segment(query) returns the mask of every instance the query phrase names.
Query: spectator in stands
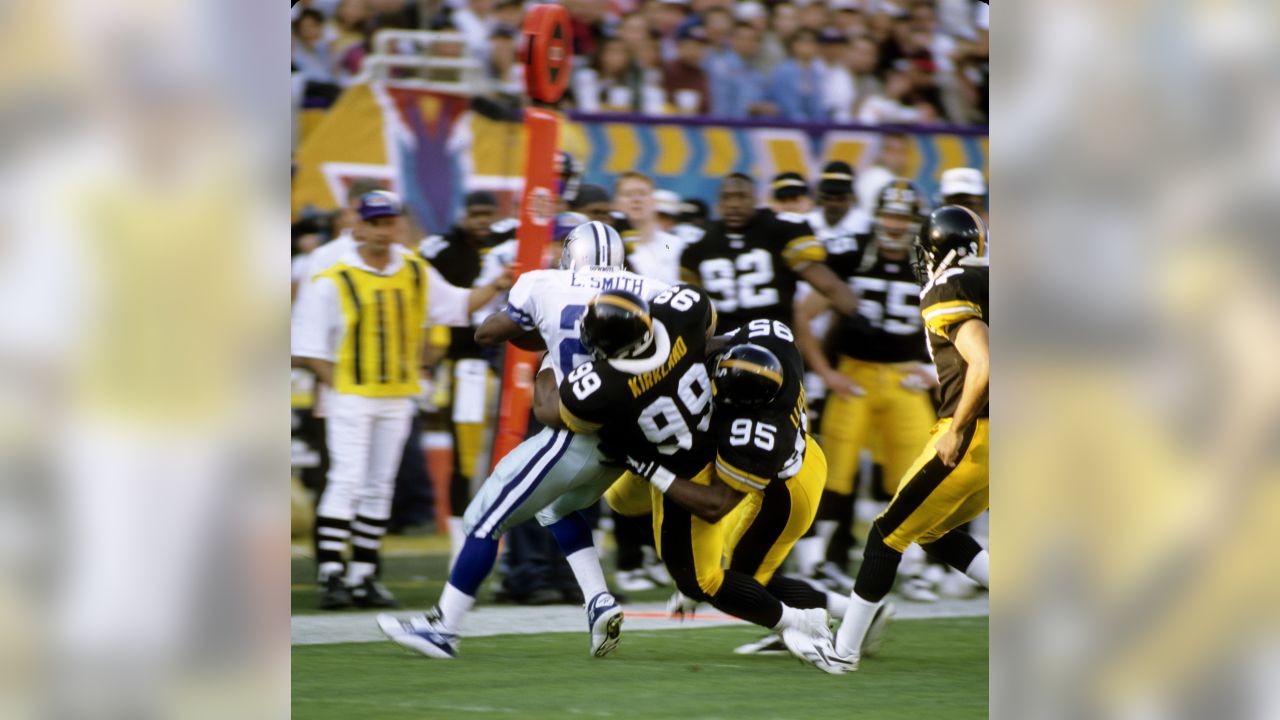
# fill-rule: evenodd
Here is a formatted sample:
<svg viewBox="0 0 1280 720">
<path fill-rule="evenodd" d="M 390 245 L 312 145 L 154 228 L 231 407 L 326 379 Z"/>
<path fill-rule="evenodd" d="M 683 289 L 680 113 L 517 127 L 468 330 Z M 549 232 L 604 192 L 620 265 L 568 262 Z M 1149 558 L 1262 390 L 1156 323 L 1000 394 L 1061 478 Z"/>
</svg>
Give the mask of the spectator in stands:
<svg viewBox="0 0 1280 720">
<path fill-rule="evenodd" d="M 882 134 L 878 153 L 873 166 L 859 173 L 856 188 L 857 199 L 860 207 L 867 217 L 874 217 L 875 204 L 883 187 L 897 177 L 909 177 L 908 172 L 909 154 L 911 138 L 903 132 L 887 132 Z"/>
<path fill-rule="evenodd" d="M 500 26 L 506 26 L 510 28 L 521 28 L 523 23 L 523 18 L 524 12 L 522 0 L 498 0 L 495 6 L 493 15 L 495 23 Z"/>
<path fill-rule="evenodd" d="M 492 92 L 508 95 L 522 95 L 525 91 L 523 77 L 524 67 L 516 60 L 516 31 L 510 27 L 499 25 L 494 31 L 489 40 L 489 54 L 486 72 Z"/>
<path fill-rule="evenodd" d="M 707 36 L 709 45 L 713 52 L 722 50 L 727 47 L 734 24 L 734 19 L 728 10 L 722 7 L 714 7 L 702 14 L 702 20 Z"/>
<path fill-rule="evenodd" d="M 789 58 L 775 67 L 770 76 L 769 96 L 778 109 L 779 116 L 786 120 L 814 122 L 824 120 L 826 116 L 823 100 L 824 78 L 821 65 L 817 58 L 818 46 L 816 33 L 806 27 L 794 32 L 787 43 Z"/>
<path fill-rule="evenodd" d="M 771 68 L 786 59 L 785 41 L 799 28 L 799 14 L 796 6 L 789 3 L 781 3 L 774 7 L 772 17 L 765 17 L 760 21 L 751 23 L 762 33 L 758 67 Z"/>
<path fill-rule="evenodd" d="M 852 110 L 853 117 L 859 117 L 862 105 L 866 99 L 882 92 L 882 84 L 876 72 L 879 61 L 879 47 L 875 41 L 867 36 L 855 37 L 850 43 L 848 53 L 848 65 L 853 82 L 855 98 Z"/>
<path fill-rule="evenodd" d="M 333 39 L 332 45 L 333 55 L 337 64 L 336 71 L 340 82 L 345 85 L 350 83 L 351 79 L 359 74 L 362 61 L 368 50 L 370 19 L 367 0 L 342 0 L 330 21 L 326 31 Z"/>
<path fill-rule="evenodd" d="M 919 107 L 913 104 L 913 92 L 914 88 L 909 68 L 906 64 L 896 66 L 887 72 L 881 92 L 869 97 L 861 104 L 858 117 L 859 122 L 871 124 L 917 123 L 927 118 Z"/>
<path fill-rule="evenodd" d="M 603 40 L 589 65 L 581 67 L 574 72 L 572 87 L 575 104 L 579 109 L 590 112 L 605 110 L 662 114 L 665 100 L 662 89 L 649 82 L 649 75 L 634 63 L 623 41 L 617 37 Z"/>
<path fill-rule="evenodd" d="M 851 38 L 863 35 L 868 32 L 866 19 L 859 7 L 857 0 L 833 0 L 829 3 L 829 7 L 832 11 L 832 21 L 831 25 L 847 37 Z"/>
<path fill-rule="evenodd" d="M 600 43 L 605 38 L 605 3 L 594 0 L 567 0 L 562 3 L 570 15 L 574 54 L 579 57 L 590 57 L 596 54 Z"/>
<path fill-rule="evenodd" d="M 651 28 L 645 15 L 636 12 L 623 16 L 614 28 L 614 36 L 621 40 L 633 60 L 642 67 L 641 59 L 645 46 L 651 43 L 656 34 Z"/>
<path fill-rule="evenodd" d="M 797 0 L 796 4 L 799 6 L 798 17 L 799 27 L 808 29 L 816 33 L 821 31 L 824 27 L 828 26 L 829 17 L 826 5 L 820 0 Z"/>
<path fill-rule="evenodd" d="M 467 0 L 465 6 L 452 12 L 452 23 L 466 38 L 467 49 L 471 56 L 485 62 L 489 55 L 489 39 L 495 29 L 496 21 L 494 14 L 494 0 Z"/>
<path fill-rule="evenodd" d="M 293 23 L 292 64 L 294 71 L 305 81 L 304 99 L 319 98 L 331 102 L 340 92 L 335 73 L 336 64 L 328 41 L 324 39 L 324 16 L 316 10 L 308 9 L 302 11 Z"/>
<path fill-rule="evenodd" d="M 759 32 L 750 23 L 738 22 L 733 31 L 730 50 L 715 57 L 709 65 L 708 75 L 711 85 L 712 114 L 717 117 L 728 118 L 745 118 L 755 115 L 776 115 L 776 107 L 764 99 L 762 90 L 765 86 L 764 79 L 754 66 L 760 45 Z"/>
<path fill-rule="evenodd" d="M 668 63 L 675 59 L 677 55 L 678 31 L 689 17 L 688 0 L 658 0 L 646 4 L 646 15 L 651 31 L 655 33 L 660 40 L 661 56 L 663 62 Z"/>
<path fill-rule="evenodd" d="M 682 27 L 677 47 L 677 57 L 665 66 L 664 87 L 668 101 L 679 113 L 705 115 L 711 111 L 711 93 L 708 86 L 708 76 L 702 66 L 707 47 L 706 31 L 699 23 Z"/>
<path fill-rule="evenodd" d="M 850 46 L 844 34 L 832 27 L 824 29 L 818 36 L 819 60 L 823 80 L 821 98 L 825 118 L 840 122 L 850 122 L 853 117 L 853 107 L 856 95 L 853 77 L 847 64 Z"/>
</svg>

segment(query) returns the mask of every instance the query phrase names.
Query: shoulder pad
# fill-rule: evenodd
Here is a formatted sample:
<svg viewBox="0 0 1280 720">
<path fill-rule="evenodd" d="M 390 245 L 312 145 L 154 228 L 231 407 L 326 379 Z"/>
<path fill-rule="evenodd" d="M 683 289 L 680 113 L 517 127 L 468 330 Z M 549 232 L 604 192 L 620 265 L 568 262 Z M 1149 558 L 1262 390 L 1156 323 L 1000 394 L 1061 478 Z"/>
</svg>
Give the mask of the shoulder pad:
<svg viewBox="0 0 1280 720">
<path fill-rule="evenodd" d="M 493 223 L 490 227 L 490 232 L 496 234 L 506 233 L 515 231 L 519 225 L 519 219 L 514 217 L 500 220 Z"/>
<path fill-rule="evenodd" d="M 436 234 L 425 237 L 419 244 L 418 251 L 426 258 L 433 259 L 448 246 L 448 242 L 443 235 Z"/>
</svg>

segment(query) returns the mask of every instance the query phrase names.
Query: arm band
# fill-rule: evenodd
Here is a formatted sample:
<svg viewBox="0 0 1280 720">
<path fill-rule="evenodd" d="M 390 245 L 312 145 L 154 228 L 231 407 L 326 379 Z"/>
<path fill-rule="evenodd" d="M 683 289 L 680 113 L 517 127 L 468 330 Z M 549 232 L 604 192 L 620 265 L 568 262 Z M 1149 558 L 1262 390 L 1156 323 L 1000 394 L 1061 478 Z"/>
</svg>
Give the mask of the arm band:
<svg viewBox="0 0 1280 720">
<path fill-rule="evenodd" d="M 676 478 L 676 475 L 662 467 L 658 467 L 649 478 L 650 483 L 656 487 L 660 492 L 665 493 L 673 483 Z"/>
</svg>

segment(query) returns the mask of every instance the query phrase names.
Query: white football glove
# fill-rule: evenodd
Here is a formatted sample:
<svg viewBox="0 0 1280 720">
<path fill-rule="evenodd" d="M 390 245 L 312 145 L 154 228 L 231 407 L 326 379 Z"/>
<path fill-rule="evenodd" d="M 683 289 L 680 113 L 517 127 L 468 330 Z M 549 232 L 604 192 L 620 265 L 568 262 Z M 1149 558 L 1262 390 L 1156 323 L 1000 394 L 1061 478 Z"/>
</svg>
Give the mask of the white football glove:
<svg viewBox="0 0 1280 720">
<path fill-rule="evenodd" d="M 684 595 L 680 592 L 676 591 L 667 602 L 667 612 L 669 616 L 683 621 L 686 615 L 693 617 L 699 603 L 691 598 Z"/>
</svg>

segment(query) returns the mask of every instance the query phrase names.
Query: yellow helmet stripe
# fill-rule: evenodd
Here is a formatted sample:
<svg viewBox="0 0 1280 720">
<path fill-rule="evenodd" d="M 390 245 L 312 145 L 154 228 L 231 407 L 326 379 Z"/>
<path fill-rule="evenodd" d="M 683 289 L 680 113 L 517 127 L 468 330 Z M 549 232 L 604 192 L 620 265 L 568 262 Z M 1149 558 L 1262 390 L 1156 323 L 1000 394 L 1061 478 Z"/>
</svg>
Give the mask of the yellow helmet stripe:
<svg viewBox="0 0 1280 720">
<path fill-rule="evenodd" d="M 732 368 L 739 368 L 762 376 L 774 381 L 780 386 L 784 383 L 781 375 L 773 370 L 758 364 L 743 360 L 737 359 L 728 359 L 721 362 L 721 366 Z"/>
<path fill-rule="evenodd" d="M 639 316 L 650 330 L 652 330 L 652 325 L 650 317 L 647 312 L 637 305 L 624 298 L 612 295 L 606 295 L 602 294 L 597 296 L 591 303 L 603 303 L 627 310 Z"/>
</svg>

